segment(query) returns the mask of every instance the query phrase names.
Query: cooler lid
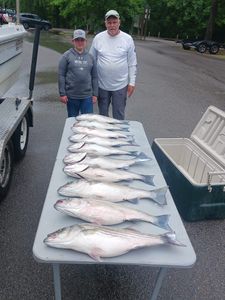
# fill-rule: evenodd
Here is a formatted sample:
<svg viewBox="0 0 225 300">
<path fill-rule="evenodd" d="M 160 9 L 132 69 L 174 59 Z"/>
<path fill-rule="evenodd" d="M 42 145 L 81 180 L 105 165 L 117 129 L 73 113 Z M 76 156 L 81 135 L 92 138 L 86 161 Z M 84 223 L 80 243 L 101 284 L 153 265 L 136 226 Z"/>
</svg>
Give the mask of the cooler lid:
<svg viewBox="0 0 225 300">
<path fill-rule="evenodd" d="M 209 106 L 204 114 L 196 126 L 191 135 L 191 140 L 193 140 L 207 153 L 224 167 L 225 167 L 225 112 L 219 109 L 214 106 Z"/>
</svg>

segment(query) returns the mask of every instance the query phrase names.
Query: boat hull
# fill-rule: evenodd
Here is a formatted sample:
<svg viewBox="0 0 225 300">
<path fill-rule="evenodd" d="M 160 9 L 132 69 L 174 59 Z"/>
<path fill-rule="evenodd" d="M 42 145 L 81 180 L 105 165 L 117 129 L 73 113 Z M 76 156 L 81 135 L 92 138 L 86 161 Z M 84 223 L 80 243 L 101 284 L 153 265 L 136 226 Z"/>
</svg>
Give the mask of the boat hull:
<svg viewBox="0 0 225 300">
<path fill-rule="evenodd" d="M 7 24 L 0 27 L 0 97 L 2 97 L 15 82 L 18 78 L 19 74 L 19 69 L 21 65 L 22 61 L 23 43 L 23 39 L 26 33 L 26 32 L 22 25 L 11 24 Z"/>
</svg>

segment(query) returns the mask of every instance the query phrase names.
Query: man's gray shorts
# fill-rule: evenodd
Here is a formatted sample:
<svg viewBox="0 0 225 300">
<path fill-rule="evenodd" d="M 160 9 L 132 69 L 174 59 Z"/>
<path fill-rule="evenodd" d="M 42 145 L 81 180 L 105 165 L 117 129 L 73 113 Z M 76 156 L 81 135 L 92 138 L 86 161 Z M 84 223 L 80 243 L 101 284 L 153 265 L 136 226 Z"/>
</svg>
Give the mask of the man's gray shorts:
<svg viewBox="0 0 225 300">
<path fill-rule="evenodd" d="M 99 113 L 102 115 L 109 116 L 109 108 L 111 102 L 112 104 L 112 112 L 113 118 L 120 119 L 118 120 L 123 120 L 125 117 L 125 110 L 127 95 L 127 86 L 117 91 L 107 91 L 100 88 L 99 87 L 98 101 Z"/>
</svg>

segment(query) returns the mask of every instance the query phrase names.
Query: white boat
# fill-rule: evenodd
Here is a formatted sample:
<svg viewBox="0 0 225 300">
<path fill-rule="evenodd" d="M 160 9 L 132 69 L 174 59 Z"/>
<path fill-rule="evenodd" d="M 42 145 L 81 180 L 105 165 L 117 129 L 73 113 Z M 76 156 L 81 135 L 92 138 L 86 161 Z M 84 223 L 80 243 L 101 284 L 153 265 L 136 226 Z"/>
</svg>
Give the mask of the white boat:
<svg viewBox="0 0 225 300">
<path fill-rule="evenodd" d="M 21 64 L 22 60 L 23 43 L 23 39 L 26 33 L 26 31 L 22 25 L 18 25 L 13 23 L 2 25 L 0 27 L 0 97 L 2 97 L 10 87 L 14 84 L 18 77 L 19 73 L 19 68 Z"/>
</svg>

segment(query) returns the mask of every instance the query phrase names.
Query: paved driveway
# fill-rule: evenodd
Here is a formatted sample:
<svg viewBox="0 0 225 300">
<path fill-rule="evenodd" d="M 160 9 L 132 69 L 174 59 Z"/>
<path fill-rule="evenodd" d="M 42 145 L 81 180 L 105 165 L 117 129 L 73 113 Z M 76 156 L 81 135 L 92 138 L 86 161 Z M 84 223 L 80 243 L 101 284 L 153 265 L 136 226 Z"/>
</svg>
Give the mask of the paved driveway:
<svg viewBox="0 0 225 300">
<path fill-rule="evenodd" d="M 58 101 L 57 82 L 57 65 L 61 54 L 40 46 L 39 52 L 38 69 L 34 94 L 34 127 L 30 133 L 30 140 L 26 157 L 21 163 L 16 165 L 11 189 L 9 195 L 0 205 L 0 247 L 1 251 L 0 262 L 0 299 L 15 300 L 19 299 L 28 300 L 32 299 L 39 300 L 53 299 L 52 271 L 51 266 L 37 263 L 32 256 L 32 247 L 38 223 L 66 116 L 65 107 Z M 136 92 L 127 102 L 127 119 L 142 121 L 150 143 L 157 137 L 189 137 L 193 129 L 208 106 L 212 104 L 223 109 L 225 101 L 224 73 L 225 61 L 192 52 L 184 51 L 173 42 L 155 40 L 148 41 L 136 41 L 138 60 L 138 76 Z M 225 246 L 224 232 L 225 228 L 225 222 L 216 220 L 192 223 L 184 223 L 197 255 L 197 262 L 193 268 L 184 270 L 170 270 L 164 282 L 159 296 L 160 300 L 175 300 L 179 299 L 188 300 L 223 300 L 225 293 L 224 268 L 225 258 L 224 252 Z M 62 266 L 62 294 L 64 300 L 86 300 L 90 299 L 113 300 L 149 300 L 157 270 L 144 267 L 116 266 Z M 28 75 L 25 67 L 19 85 L 10 91 L 9 95 L 28 94 Z M 31 45 L 27 42 L 25 46 L 24 64 L 29 65 L 31 50 Z"/>
</svg>

